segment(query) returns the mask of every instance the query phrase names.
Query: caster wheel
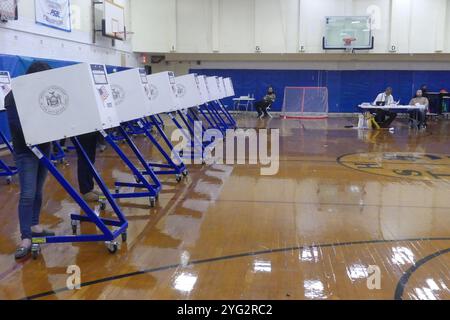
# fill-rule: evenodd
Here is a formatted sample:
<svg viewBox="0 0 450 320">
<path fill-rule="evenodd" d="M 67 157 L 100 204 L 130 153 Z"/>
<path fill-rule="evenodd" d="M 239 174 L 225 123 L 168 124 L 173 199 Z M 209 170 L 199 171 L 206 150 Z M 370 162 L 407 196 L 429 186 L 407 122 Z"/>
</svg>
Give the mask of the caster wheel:
<svg viewBox="0 0 450 320">
<path fill-rule="evenodd" d="M 115 254 L 118 250 L 119 245 L 118 244 L 117 242 L 106 242 L 106 245 L 108 250 L 111 254 Z"/>
<path fill-rule="evenodd" d="M 184 173 L 182 173 L 184 177 L 186 177 L 190 174 L 189 173 L 186 169 L 185 171 L 182 172 Z"/>
<path fill-rule="evenodd" d="M 156 198 L 152 197 L 150 199 L 150 207 L 154 208 L 156 205 Z"/>
<path fill-rule="evenodd" d="M 31 249 L 32 259 L 35 260 L 37 259 L 40 254 L 41 250 L 39 245 L 37 244 L 33 244 Z"/>
<path fill-rule="evenodd" d="M 77 235 L 77 226 L 78 228 L 77 224 L 77 221 L 71 221 L 72 231 L 73 235 Z"/>
<path fill-rule="evenodd" d="M 10 185 L 12 182 L 12 177 L 7 177 L 6 180 L 7 185 Z"/>
<path fill-rule="evenodd" d="M 103 212 L 106 208 L 106 203 L 104 202 L 100 202 L 100 208 Z"/>
<path fill-rule="evenodd" d="M 134 176 L 135 181 L 136 183 L 140 183 L 140 179 L 136 176 Z"/>
<path fill-rule="evenodd" d="M 180 183 L 182 179 L 183 178 L 179 175 L 176 176 L 176 180 L 179 184 Z"/>
<path fill-rule="evenodd" d="M 115 193 L 118 194 L 120 193 L 120 190 L 117 186 L 115 189 Z"/>
<path fill-rule="evenodd" d="M 121 237 L 123 242 L 127 242 L 127 232 L 125 232 L 121 234 Z"/>
</svg>

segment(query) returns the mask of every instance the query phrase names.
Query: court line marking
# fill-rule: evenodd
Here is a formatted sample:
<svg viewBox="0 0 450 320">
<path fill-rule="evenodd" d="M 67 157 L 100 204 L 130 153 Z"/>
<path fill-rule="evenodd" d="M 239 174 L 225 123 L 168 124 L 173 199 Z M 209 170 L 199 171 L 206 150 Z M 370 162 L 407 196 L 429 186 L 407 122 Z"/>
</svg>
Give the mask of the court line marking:
<svg viewBox="0 0 450 320">
<path fill-rule="evenodd" d="M 430 255 L 425 257 L 418 261 L 404 273 L 398 282 L 395 292 L 394 299 L 397 300 L 403 300 L 403 295 L 406 287 L 411 277 L 416 271 L 429 262 L 443 255 L 450 253 L 450 248 L 447 249 L 441 250 L 440 250 Z"/>
<path fill-rule="evenodd" d="M 251 203 L 255 203 L 274 204 L 297 205 L 309 205 L 332 206 L 339 206 L 343 207 L 347 206 L 352 207 L 374 207 L 397 208 L 403 208 L 426 209 L 450 209 L 450 207 L 428 207 L 422 206 L 400 205 L 391 205 L 369 204 L 364 204 L 362 205 L 358 203 L 329 203 L 319 202 L 321 203 L 315 202 L 298 202 L 270 200 L 248 200 L 244 199 L 240 200 L 232 199 L 216 199 L 215 202 L 228 202 Z M 182 200 L 192 200 L 192 198 L 187 198 L 187 197 Z M 208 201 L 212 201 L 209 198 Z"/>
<path fill-rule="evenodd" d="M 154 268 L 146 269 L 124 274 L 102 278 L 82 283 L 81 288 L 86 287 L 101 283 L 105 283 L 108 282 L 140 275 L 153 273 L 172 269 L 183 268 L 190 266 L 200 265 L 213 262 L 224 261 L 247 257 L 277 253 L 291 251 L 297 251 L 312 247 L 321 248 L 348 246 L 354 245 L 373 244 L 387 243 L 404 242 L 435 241 L 450 241 L 450 237 L 440 237 L 438 238 L 420 238 L 412 239 L 390 240 L 376 240 L 354 241 L 335 243 L 306 245 L 294 247 L 274 249 L 270 249 L 259 251 L 249 252 L 224 256 L 197 260 L 192 261 L 185 265 L 181 264 L 173 264 Z M 33 300 L 58 294 L 63 292 L 70 291 L 67 287 L 62 287 L 62 288 L 40 293 L 22 298 L 21 300 Z"/>
<path fill-rule="evenodd" d="M 355 162 L 345 161 L 341 161 L 341 159 L 347 156 L 356 155 L 360 154 L 358 153 L 348 153 L 350 154 L 346 154 L 339 156 L 336 160 L 337 164 L 338 164 L 345 168 L 367 174 L 379 176 L 386 177 L 398 180 L 405 179 L 405 180 L 421 182 L 433 182 L 431 183 L 441 182 L 447 184 L 449 183 L 446 180 L 442 179 L 443 180 L 420 179 L 410 178 L 412 177 L 393 176 L 385 174 L 372 172 L 371 171 L 367 171 L 348 166 L 346 163 L 353 163 Z M 448 165 L 443 165 L 446 166 L 450 166 L 450 164 Z"/>
</svg>

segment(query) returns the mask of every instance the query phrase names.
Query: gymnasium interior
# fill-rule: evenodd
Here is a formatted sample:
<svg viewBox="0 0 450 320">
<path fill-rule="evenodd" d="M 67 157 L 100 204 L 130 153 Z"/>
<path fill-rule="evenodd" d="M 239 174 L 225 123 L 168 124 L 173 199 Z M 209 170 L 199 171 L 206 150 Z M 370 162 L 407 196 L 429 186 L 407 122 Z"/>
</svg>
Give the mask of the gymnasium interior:
<svg viewBox="0 0 450 320">
<path fill-rule="evenodd" d="M 173 300 L 177 301 L 216 300 L 274 301 L 323 300 L 450 300 L 450 25 L 450 0 L 0 0 L 0 300 Z"/>
</svg>

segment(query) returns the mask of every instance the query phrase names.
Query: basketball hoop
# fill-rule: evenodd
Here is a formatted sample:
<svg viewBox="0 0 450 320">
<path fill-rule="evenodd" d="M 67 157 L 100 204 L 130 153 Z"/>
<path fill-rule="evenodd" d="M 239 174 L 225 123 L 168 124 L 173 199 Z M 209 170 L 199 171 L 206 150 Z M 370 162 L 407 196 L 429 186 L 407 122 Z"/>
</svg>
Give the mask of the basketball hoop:
<svg viewBox="0 0 450 320">
<path fill-rule="evenodd" d="M 123 41 L 127 40 L 130 36 L 134 35 L 134 32 L 128 31 L 122 31 L 120 32 L 113 32 L 114 38 L 118 40 L 123 40 Z"/>
<path fill-rule="evenodd" d="M 6 23 L 11 20 L 17 20 L 18 18 L 17 5 L 17 0 L 0 0 L 0 22 L 2 23 Z"/>
<path fill-rule="evenodd" d="M 347 47 L 351 47 L 354 41 L 358 40 L 357 39 L 353 37 L 345 37 L 347 38 L 343 38 L 344 46 Z"/>
<path fill-rule="evenodd" d="M 353 42 L 357 40 L 356 38 L 352 37 L 347 37 L 342 39 L 344 43 L 345 51 L 348 52 L 353 52 L 354 49 Z"/>
</svg>

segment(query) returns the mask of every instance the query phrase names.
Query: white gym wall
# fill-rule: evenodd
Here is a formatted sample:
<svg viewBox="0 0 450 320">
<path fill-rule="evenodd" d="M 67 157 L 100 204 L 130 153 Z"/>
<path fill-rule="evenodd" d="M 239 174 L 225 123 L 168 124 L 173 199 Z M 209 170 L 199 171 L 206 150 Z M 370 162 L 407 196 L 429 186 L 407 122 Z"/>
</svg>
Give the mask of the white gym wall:
<svg viewBox="0 0 450 320">
<path fill-rule="evenodd" d="M 96 44 L 92 44 L 92 13 L 91 0 L 71 0 L 72 32 L 65 32 L 35 24 L 35 0 L 18 0 L 19 20 L 0 25 L 0 53 L 5 54 L 19 55 L 62 60 L 69 60 L 87 62 L 98 62 L 113 65 L 138 66 L 138 56 L 132 52 L 131 41 L 122 42 L 116 40 L 116 46 L 112 47 L 110 39 L 102 38 L 99 32 Z M 130 5 L 129 0 L 114 0 L 125 7 L 125 19 L 128 26 L 130 21 Z"/>
<path fill-rule="evenodd" d="M 375 49 L 371 53 L 388 53 L 394 46 L 397 53 L 421 53 L 450 52 L 450 0 L 163 0 L 131 0 L 132 28 L 137 34 L 132 41 L 134 50 L 141 52 L 169 52 L 173 50 L 180 53 L 254 53 L 258 45 L 263 53 L 297 53 L 302 45 L 307 53 L 322 53 L 322 39 L 324 27 L 324 17 L 328 15 L 367 15 L 371 12 L 375 19 Z"/>
</svg>

